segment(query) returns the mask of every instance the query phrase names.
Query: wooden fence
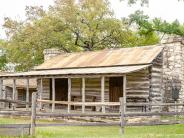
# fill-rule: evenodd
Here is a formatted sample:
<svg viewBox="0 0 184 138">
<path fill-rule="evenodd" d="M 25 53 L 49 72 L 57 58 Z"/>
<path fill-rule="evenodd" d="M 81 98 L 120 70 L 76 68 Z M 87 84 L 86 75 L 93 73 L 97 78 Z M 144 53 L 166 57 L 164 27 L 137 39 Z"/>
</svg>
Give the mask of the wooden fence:
<svg viewBox="0 0 184 138">
<path fill-rule="evenodd" d="M 184 103 L 157 103 L 159 104 L 153 103 L 125 103 L 124 99 L 120 97 L 120 102 L 115 103 L 107 102 L 101 102 L 93 103 L 95 102 L 86 103 L 85 102 L 85 106 L 120 106 L 120 112 L 118 113 L 66 113 L 53 113 L 55 112 L 49 113 L 37 113 L 37 112 L 36 108 L 38 103 L 45 103 L 52 104 L 54 103 L 68 105 L 78 105 L 82 106 L 84 103 L 76 102 L 55 101 L 55 102 L 47 100 L 38 100 L 37 98 L 37 94 L 33 92 L 32 97 L 32 102 L 31 111 L 26 115 L 31 116 L 31 119 L 30 124 L 18 124 L 0 125 L 0 128 L 18 127 L 27 128 L 30 130 L 30 133 L 33 137 L 35 134 L 35 128 L 38 127 L 60 126 L 120 126 L 120 128 L 123 135 L 125 133 L 125 129 L 123 129 L 127 126 L 142 126 L 159 125 L 176 124 L 180 122 L 173 121 L 167 122 L 159 122 L 139 123 L 127 123 L 126 118 L 130 117 L 149 116 L 169 116 L 184 115 L 184 112 L 180 111 L 180 112 L 173 111 L 175 112 L 153 112 L 135 113 L 137 112 L 130 113 L 126 112 L 126 107 L 129 106 L 184 106 Z M 91 122 L 87 123 L 71 123 L 43 124 L 36 124 L 36 117 L 39 117 L 74 117 L 72 116 L 78 117 L 120 117 L 120 122 L 116 123 L 100 123 L 94 122 L 96 123 Z M 21 101 L 1 100 L 0 101 L 1 102 L 10 102 L 17 103 Z M 29 103 L 23 103 L 26 104 L 31 104 Z M 179 121 L 181 122 L 180 123 L 184 123 L 184 122 Z"/>
</svg>

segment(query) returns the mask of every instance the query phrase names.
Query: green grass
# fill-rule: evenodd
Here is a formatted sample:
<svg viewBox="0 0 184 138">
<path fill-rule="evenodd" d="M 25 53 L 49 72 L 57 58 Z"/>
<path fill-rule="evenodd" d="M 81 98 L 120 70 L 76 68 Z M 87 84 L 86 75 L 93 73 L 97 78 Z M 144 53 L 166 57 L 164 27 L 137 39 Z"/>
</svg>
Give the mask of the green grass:
<svg viewBox="0 0 184 138">
<path fill-rule="evenodd" d="M 42 138 L 51 138 L 49 137 L 56 138 L 184 138 L 184 125 L 171 125 L 169 126 L 159 126 L 139 127 L 126 127 L 124 136 L 121 135 L 119 127 L 57 127 L 41 128 L 37 129 L 37 137 Z"/>
<path fill-rule="evenodd" d="M 184 125 L 165 125 L 161 126 L 157 126 L 131 127 L 126 127 L 125 130 L 125 135 L 121 135 L 119 127 L 51 127 L 37 128 L 36 131 L 36 138 L 184 138 Z M 17 123 L 28 123 L 30 119 L 10 118 L 0 118 L 0 124 L 5 124 L 10 123 L 8 124 Z M 41 120 L 44 122 L 49 122 Z"/>
</svg>

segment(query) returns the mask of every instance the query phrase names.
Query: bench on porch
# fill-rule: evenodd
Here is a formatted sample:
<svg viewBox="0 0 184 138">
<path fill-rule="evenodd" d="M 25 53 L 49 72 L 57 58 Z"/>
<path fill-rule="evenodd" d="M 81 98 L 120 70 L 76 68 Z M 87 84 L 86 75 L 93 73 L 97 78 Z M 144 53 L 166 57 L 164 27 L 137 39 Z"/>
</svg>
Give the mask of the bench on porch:
<svg viewBox="0 0 184 138">
<path fill-rule="evenodd" d="M 139 103 L 144 103 L 148 102 L 148 97 L 146 96 L 144 97 L 140 96 L 142 97 L 136 96 L 129 96 L 131 97 L 127 97 L 127 103 L 136 103 L 134 104 Z M 142 106 L 138 105 L 139 106 L 128 106 L 126 107 L 130 109 L 137 108 L 141 108 L 142 113 L 143 112 L 146 112 L 148 110 L 146 105 Z"/>
<path fill-rule="evenodd" d="M 96 98 L 97 100 L 96 96 L 88 95 L 86 95 L 85 98 L 86 102 L 96 102 Z M 76 96 L 71 96 L 71 100 L 75 102 L 81 102 L 82 100 L 82 96 L 78 95 L 74 95 Z M 76 106 L 71 106 L 72 111 L 73 110 L 75 110 L 82 107 L 80 106 L 78 106 L 74 105 Z M 96 111 L 96 107 L 94 106 L 92 106 L 91 109 L 91 111 Z"/>
</svg>

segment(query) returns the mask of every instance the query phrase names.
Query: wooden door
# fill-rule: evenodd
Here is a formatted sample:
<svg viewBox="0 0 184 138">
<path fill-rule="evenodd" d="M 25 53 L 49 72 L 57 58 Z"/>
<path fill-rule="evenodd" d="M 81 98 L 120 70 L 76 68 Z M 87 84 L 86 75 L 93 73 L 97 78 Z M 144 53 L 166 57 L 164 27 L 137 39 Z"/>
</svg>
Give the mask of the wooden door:
<svg viewBox="0 0 184 138">
<path fill-rule="evenodd" d="M 68 79 L 64 78 L 60 78 L 62 79 L 55 79 L 55 100 L 58 101 L 67 101 L 68 99 Z M 50 85 L 51 86 L 50 89 L 51 93 L 50 94 L 50 99 L 52 99 L 52 80 L 51 78 Z"/>
<path fill-rule="evenodd" d="M 112 102 L 119 102 L 119 98 L 122 97 L 123 97 L 123 77 L 110 77 L 109 80 L 109 101 Z"/>
</svg>

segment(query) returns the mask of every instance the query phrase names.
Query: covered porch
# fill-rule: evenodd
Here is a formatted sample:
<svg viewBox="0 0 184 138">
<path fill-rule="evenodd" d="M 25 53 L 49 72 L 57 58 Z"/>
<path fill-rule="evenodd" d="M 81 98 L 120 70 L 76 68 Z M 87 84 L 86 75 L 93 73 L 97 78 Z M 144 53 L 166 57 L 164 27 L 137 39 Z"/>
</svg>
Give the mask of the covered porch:
<svg viewBox="0 0 184 138">
<path fill-rule="evenodd" d="M 27 80 L 26 88 L 26 100 L 28 103 L 30 98 L 29 89 L 29 80 L 33 78 L 37 78 L 37 89 L 39 106 L 40 110 L 45 110 L 49 109 L 53 112 L 56 112 L 56 110 L 64 110 L 70 113 L 73 111 L 78 111 L 83 113 L 92 111 L 105 113 L 108 112 L 119 112 L 119 98 L 123 96 L 125 103 L 130 100 L 135 99 L 147 101 L 149 94 L 149 84 L 146 85 L 147 89 L 146 94 L 141 94 L 140 91 L 136 94 L 127 95 L 127 90 L 130 94 L 130 88 L 134 93 L 136 89 L 136 86 L 135 89 L 129 86 L 127 88 L 127 83 L 132 82 L 132 73 L 138 72 L 137 77 L 140 71 L 141 73 L 140 77 L 148 77 L 149 75 L 148 69 L 149 65 L 140 65 L 136 66 L 128 66 L 114 67 L 92 68 L 68 69 L 34 71 L 12 74 L 1 76 L 0 80 L 0 91 L 1 95 L 3 92 L 2 88 L 3 84 L 3 80 L 8 79 L 13 79 L 13 94 L 12 99 L 17 101 L 16 80 L 19 79 L 23 79 Z M 131 80 L 127 82 L 127 75 L 128 75 Z M 141 88 L 141 81 L 140 82 L 139 87 Z M 13 108 L 16 108 L 16 105 L 13 105 Z M 141 75 L 145 73 L 145 76 Z M 27 111 L 29 108 L 27 105 Z M 140 80 L 142 79 L 138 77 Z"/>
</svg>

